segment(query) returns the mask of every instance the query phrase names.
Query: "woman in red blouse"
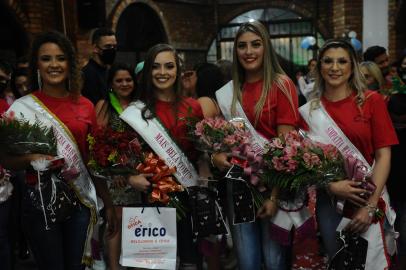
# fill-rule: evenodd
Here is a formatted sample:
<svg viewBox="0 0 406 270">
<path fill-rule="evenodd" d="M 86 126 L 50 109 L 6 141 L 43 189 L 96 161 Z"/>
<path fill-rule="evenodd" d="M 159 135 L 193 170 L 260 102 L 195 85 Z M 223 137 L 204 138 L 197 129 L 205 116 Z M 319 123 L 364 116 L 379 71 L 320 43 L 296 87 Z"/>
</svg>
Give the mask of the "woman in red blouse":
<svg viewBox="0 0 406 270">
<path fill-rule="evenodd" d="M 233 56 L 233 88 L 231 110 L 231 115 L 236 115 L 236 103 L 240 103 L 245 114 L 259 135 L 268 140 L 280 134 L 295 129 L 298 122 L 298 100 L 294 83 L 287 77 L 277 61 L 277 56 L 271 44 L 267 30 L 260 22 L 254 21 L 242 25 L 237 32 L 234 43 Z M 286 268 L 286 248 L 276 241 L 272 240 L 269 233 L 270 225 L 269 219 L 274 216 L 278 210 L 277 200 L 278 190 L 274 188 L 271 195 L 257 212 L 258 220 L 254 223 L 245 223 L 232 226 L 233 239 L 237 252 L 240 269 L 261 269 L 262 260 L 266 269 L 278 270 Z M 223 171 L 231 166 L 225 153 L 217 153 L 212 156 L 213 164 Z"/>
<path fill-rule="evenodd" d="M 144 66 L 139 89 L 137 92 L 138 99 L 146 105 L 142 111 L 142 117 L 145 119 L 157 118 L 168 131 L 169 134 L 179 147 L 188 157 L 192 163 L 196 163 L 197 159 L 197 153 L 194 148 L 193 143 L 187 139 L 187 128 L 186 123 L 182 118 L 189 116 L 193 116 L 202 119 L 203 115 L 202 110 L 199 103 L 194 99 L 181 96 L 181 77 L 179 57 L 173 47 L 167 44 L 157 44 L 148 51 Z M 198 255 L 196 247 L 193 242 L 192 229 L 189 218 L 184 218 L 178 222 L 178 247 L 181 264 L 181 268 L 187 266 L 196 266 L 198 259 Z M 140 190 L 139 185 L 143 185 L 148 188 L 149 182 L 141 175 L 130 177 L 130 183 Z"/>
<path fill-rule="evenodd" d="M 84 269 L 86 264 L 90 265 L 92 261 L 90 247 L 90 242 L 92 230 L 96 222 L 97 214 L 96 192 L 102 198 L 105 205 L 110 235 L 116 234 L 114 211 L 105 186 L 100 181 L 95 181 L 95 187 L 85 167 L 88 155 L 87 134 L 96 126 L 96 118 L 93 105 L 90 101 L 80 95 L 79 80 L 80 76 L 77 67 L 74 50 L 69 40 L 59 32 L 48 32 L 40 35 L 33 42 L 30 62 L 31 72 L 31 82 L 37 91 L 14 102 L 9 111 L 13 111 L 17 117 L 24 112 L 24 119 L 36 119 L 54 128 L 54 133 L 57 134 L 58 155 L 65 157 L 65 163 L 77 169 L 80 173 L 73 179 L 69 183 L 75 187 L 75 195 L 80 202 L 80 207 L 76 209 L 69 219 L 52 223 L 43 216 L 43 212 L 36 207 L 30 195 L 37 185 L 36 173 L 31 177 L 27 177 L 23 202 L 23 225 L 37 264 L 40 269 Z M 52 159 L 53 157 L 35 153 L 17 156 L 10 153 L 2 154 L 2 164 L 11 169 L 27 169 L 31 167 L 31 162 L 40 159 Z M 28 179 L 34 180 L 29 183 Z M 62 143 L 61 138 L 65 138 Z"/>
<path fill-rule="evenodd" d="M 320 50 L 317 64 L 315 88 L 311 94 L 309 103 L 299 110 L 310 126 L 310 132 L 315 131 L 313 122 L 319 122 L 321 118 L 311 118 L 312 113 L 318 110 L 324 109 L 331 119 L 331 123 L 335 124 L 343 134 L 342 139 L 348 139 L 364 158 L 367 166 L 372 168 L 371 181 L 376 185 L 376 189 L 368 198 L 364 196 L 368 191 L 359 187 L 360 182 L 349 180 L 344 180 L 331 183 L 326 187 L 326 191 L 319 189 L 317 196 L 316 213 L 323 242 L 330 259 L 335 255 L 339 248 L 336 239 L 336 230 L 343 216 L 336 211 L 336 207 L 331 203 L 331 199 L 336 198 L 347 201 L 344 210 L 344 215 L 351 220 L 344 229 L 362 237 L 368 235 L 374 238 L 373 242 L 369 239 L 365 269 L 388 269 L 390 264 L 387 242 L 383 241 L 383 232 L 387 225 L 393 225 L 394 219 L 391 214 L 389 201 L 385 201 L 385 215 L 389 222 L 374 224 L 373 219 L 378 204 L 386 195 L 385 184 L 390 170 L 391 150 L 391 145 L 396 145 L 398 141 L 384 101 L 381 95 L 374 91 L 366 90 L 365 80 L 361 73 L 354 48 L 344 40 L 328 40 Z M 356 207 L 353 214 L 347 216 L 347 202 L 352 202 Z M 378 226 L 377 230 L 372 229 L 373 225 Z M 371 249 L 375 254 L 370 253 Z"/>
</svg>

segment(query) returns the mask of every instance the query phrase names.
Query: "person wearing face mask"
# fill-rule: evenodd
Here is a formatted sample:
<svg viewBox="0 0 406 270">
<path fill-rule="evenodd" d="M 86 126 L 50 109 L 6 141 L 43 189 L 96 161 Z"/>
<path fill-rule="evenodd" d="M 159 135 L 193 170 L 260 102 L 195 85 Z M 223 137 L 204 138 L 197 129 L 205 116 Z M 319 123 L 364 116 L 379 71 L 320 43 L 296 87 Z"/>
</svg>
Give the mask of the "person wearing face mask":
<svg viewBox="0 0 406 270">
<path fill-rule="evenodd" d="M 83 85 L 82 94 L 95 104 L 100 100 L 105 99 L 108 91 L 107 80 L 108 69 L 113 63 L 115 59 L 117 44 L 115 33 L 111 29 L 105 28 L 97 28 L 92 35 L 92 45 L 93 51 L 92 57 L 82 70 L 83 76 Z"/>
</svg>

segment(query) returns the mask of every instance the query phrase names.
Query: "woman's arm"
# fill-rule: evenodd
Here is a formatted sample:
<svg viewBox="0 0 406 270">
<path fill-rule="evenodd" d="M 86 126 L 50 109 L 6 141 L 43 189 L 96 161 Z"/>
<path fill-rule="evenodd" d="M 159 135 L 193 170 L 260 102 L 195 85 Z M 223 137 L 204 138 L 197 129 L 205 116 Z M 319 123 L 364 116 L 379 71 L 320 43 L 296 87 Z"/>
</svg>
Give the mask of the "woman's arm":
<svg viewBox="0 0 406 270">
<path fill-rule="evenodd" d="M 99 100 L 95 106 L 95 111 L 96 115 L 97 125 L 102 127 L 107 126 L 109 118 L 108 111 L 108 105 L 106 101 L 104 100 Z"/>
<path fill-rule="evenodd" d="M 384 147 L 379 149 L 375 153 L 375 164 L 372 176 L 372 180 L 376 186 L 374 193 L 370 196 L 367 202 L 366 206 L 359 208 L 355 214 L 351 222 L 347 227 L 347 229 L 355 233 L 358 233 L 367 231 L 372 221 L 374 213 L 374 209 L 376 209 L 376 207 L 388 177 L 390 169 L 391 149 L 390 147 Z"/>
<path fill-rule="evenodd" d="M 27 154 L 23 155 L 15 156 L 4 154 L 0 154 L 0 164 L 2 164 L 6 169 L 13 170 L 24 170 L 30 167 L 31 166 L 30 162 L 35 160 L 44 158 L 45 159 L 49 160 L 53 159 L 53 156 L 46 155 L 40 154 Z"/>
<path fill-rule="evenodd" d="M 101 198 L 103 202 L 105 211 L 105 216 L 107 223 L 107 233 L 106 237 L 109 238 L 113 237 L 118 231 L 119 230 L 116 216 L 114 207 L 107 187 L 106 180 L 94 177 L 93 180 L 95 187 L 97 196 Z"/>
<path fill-rule="evenodd" d="M 279 188 L 275 186 L 272 190 L 271 195 L 264 203 L 262 207 L 258 210 L 258 217 L 263 218 L 267 217 L 271 217 L 275 215 L 278 209 L 277 201 L 279 193 Z M 277 134 L 280 135 L 286 133 L 295 129 L 295 127 L 291 125 L 278 125 L 277 128 Z"/>
<path fill-rule="evenodd" d="M 375 153 L 375 163 L 372 176 L 372 182 L 376 185 L 376 189 L 373 193 L 367 201 L 374 206 L 377 204 L 387 180 L 390 171 L 391 157 L 391 147 L 384 147 L 379 149 Z"/>
<path fill-rule="evenodd" d="M 197 99 L 197 100 L 201 106 L 203 114 L 205 118 L 210 118 L 218 116 L 222 113 L 221 112 L 216 102 L 212 99 L 208 97 L 201 97 Z"/>
</svg>

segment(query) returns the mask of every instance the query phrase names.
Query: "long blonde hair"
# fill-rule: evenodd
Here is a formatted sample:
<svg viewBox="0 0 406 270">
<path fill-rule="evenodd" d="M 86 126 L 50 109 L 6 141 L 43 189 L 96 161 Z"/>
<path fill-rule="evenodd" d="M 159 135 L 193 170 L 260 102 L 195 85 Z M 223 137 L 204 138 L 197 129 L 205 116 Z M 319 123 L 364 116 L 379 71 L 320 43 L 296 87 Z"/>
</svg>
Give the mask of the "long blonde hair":
<svg viewBox="0 0 406 270">
<path fill-rule="evenodd" d="M 248 22 L 240 26 L 238 31 L 234 40 L 232 73 L 233 83 L 233 96 L 231 110 L 232 115 L 236 115 L 236 105 L 237 101 L 241 102 L 242 98 L 242 87 L 245 81 L 245 71 L 239 61 L 237 54 L 237 43 L 240 36 L 244 33 L 251 32 L 258 36 L 262 39 L 264 48 L 263 67 L 263 84 L 260 98 L 255 106 L 255 122 L 254 126 L 256 126 L 269 93 L 272 88 L 272 84 L 276 83 L 289 100 L 293 108 L 295 108 L 291 94 L 285 84 L 288 79 L 285 73 L 278 62 L 277 56 L 272 46 L 269 36 L 269 34 L 263 24 L 258 21 L 254 21 L 252 22 Z"/>
<path fill-rule="evenodd" d="M 385 80 L 379 67 L 375 62 L 367 61 L 360 63 L 360 67 L 363 68 L 367 69 L 370 74 L 376 81 L 379 85 L 379 89 L 381 89 L 384 87 L 385 81 Z"/>
<path fill-rule="evenodd" d="M 366 88 L 365 79 L 361 72 L 357 59 L 356 53 L 352 45 L 346 41 L 342 39 L 329 39 L 323 46 L 320 50 L 317 60 L 316 74 L 315 79 L 315 83 L 314 87 L 312 91 L 309 95 L 311 102 L 311 109 L 318 108 L 320 103 L 320 99 L 323 94 L 325 90 L 325 81 L 321 74 L 321 60 L 328 49 L 335 48 L 341 48 L 345 50 L 349 54 L 351 63 L 352 73 L 349 79 L 348 84 L 352 90 L 356 92 L 355 102 L 360 106 L 365 102 L 365 97 L 364 93 Z"/>
</svg>

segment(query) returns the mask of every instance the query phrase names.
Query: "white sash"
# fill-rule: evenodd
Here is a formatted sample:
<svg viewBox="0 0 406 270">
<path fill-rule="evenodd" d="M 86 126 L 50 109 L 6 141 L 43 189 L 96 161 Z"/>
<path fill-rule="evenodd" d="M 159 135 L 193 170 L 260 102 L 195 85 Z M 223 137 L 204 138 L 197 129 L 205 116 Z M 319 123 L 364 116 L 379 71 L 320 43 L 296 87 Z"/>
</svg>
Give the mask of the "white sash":
<svg viewBox="0 0 406 270">
<path fill-rule="evenodd" d="M 336 146 L 340 152 L 344 157 L 354 157 L 360 160 L 367 169 L 369 175 L 373 174 L 372 173 L 372 168 L 360 152 L 345 135 L 330 116 L 320 102 L 320 108 L 310 111 L 311 102 L 308 102 L 299 109 L 302 116 L 307 123 L 310 129 L 308 135 L 312 140 L 317 141 L 328 144 L 332 144 Z"/>
<path fill-rule="evenodd" d="M 174 175 L 181 184 L 185 187 L 196 186 L 199 178 L 195 169 L 187 157 L 172 139 L 160 122 L 155 118 L 145 121 L 142 117 L 142 109 L 145 105 L 141 101 L 137 101 L 131 103 L 123 112 L 119 117 L 133 128 L 145 141 L 159 157 L 163 159 L 166 164 L 170 167 L 176 167 L 176 171 Z"/>
<path fill-rule="evenodd" d="M 8 113 L 12 111 L 15 113 L 15 117 L 18 118 L 22 117 L 32 123 L 39 121 L 45 126 L 52 127 L 57 141 L 57 153 L 59 156 L 63 156 L 68 167 L 75 167 L 81 174 L 71 183 L 79 199 L 84 205 L 90 209 L 91 214 L 91 218 L 88 229 L 84 252 L 82 259 L 83 263 L 90 265 L 92 261 L 91 252 L 91 238 L 93 230 L 93 227 L 97 220 L 97 202 L 96 191 L 92 180 L 83 161 L 75 139 L 68 128 L 36 97 L 32 94 L 23 97 L 15 101 L 9 109 Z"/>
<path fill-rule="evenodd" d="M 270 219 L 272 224 L 271 229 L 276 240 L 277 240 L 284 244 L 290 244 L 288 239 L 292 228 L 295 227 L 297 231 L 309 232 L 307 228 L 311 218 L 311 215 L 307 207 L 303 207 L 303 201 L 298 202 L 294 201 L 287 202 L 282 202 L 276 215 Z M 216 97 L 220 108 L 224 117 L 228 120 L 238 117 L 243 119 L 251 135 L 251 143 L 253 148 L 256 153 L 261 154 L 265 152 L 265 147 L 268 142 L 265 138 L 258 133 L 247 117 L 240 103 L 237 100 L 236 107 L 236 114 L 235 116 L 231 114 L 231 108 L 233 97 L 233 81 L 230 81 L 216 92 Z"/>
<path fill-rule="evenodd" d="M 253 150 L 257 153 L 263 154 L 267 140 L 256 131 L 254 127 L 250 122 L 247 117 L 240 103 L 237 100 L 236 107 L 236 115 L 231 115 L 231 108 L 233 96 L 233 81 L 231 81 L 215 92 L 216 94 L 217 101 L 222 113 L 226 120 L 230 120 L 237 117 L 243 119 L 247 128 L 248 128 L 251 135 L 251 143 Z"/>
<path fill-rule="evenodd" d="M 321 103 L 319 108 L 311 110 L 311 102 L 309 102 L 299 108 L 299 111 L 309 127 L 309 131 L 308 135 L 312 140 L 335 145 L 344 157 L 352 156 L 357 158 L 362 161 L 370 174 L 372 174 L 373 169 L 364 158 L 362 154 L 351 142 L 345 135 L 330 116 Z M 378 265 L 388 265 L 388 261 L 387 254 L 393 255 L 396 251 L 396 240 L 397 234 L 394 229 L 394 225 L 396 214 L 390 205 L 390 201 L 386 186 L 382 190 L 381 198 L 385 201 L 386 206 L 385 213 L 387 223 L 384 229 L 382 224 L 379 222 L 375 224 L 371 224 L 367 232 L 360 235 L 369 241 L 368 242 L 367 260 L 366 269 L 385 269 L 381 267 L 375 268 Z"/>
</svg>

